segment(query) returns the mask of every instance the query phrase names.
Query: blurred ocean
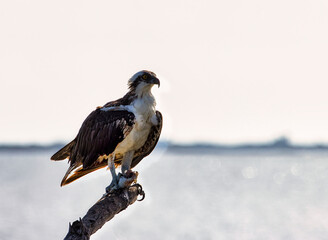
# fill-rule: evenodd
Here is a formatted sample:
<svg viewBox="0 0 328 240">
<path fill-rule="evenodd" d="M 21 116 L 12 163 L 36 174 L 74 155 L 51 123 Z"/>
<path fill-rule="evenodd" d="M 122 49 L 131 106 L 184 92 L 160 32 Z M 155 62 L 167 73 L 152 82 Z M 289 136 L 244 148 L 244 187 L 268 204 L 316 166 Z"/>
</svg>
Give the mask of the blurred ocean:
<svg viewBox="0 0 328 240">
<path fill-rule="evenodd" d="M 94 240 L 107 239 L 177 239 L 181 240 L 200 239 L 220 239 L 257 240 L 328 239 L 328 151 L 320 150 L 229 150 L 209 152 L 203 149 L 182 150 L 156 149 L 134 169 L 140 173 L 138 181 L 143 187 L 146 193 L 145 200 L 134 204 L 119 214 L 90 238 Z M 54 240 L 63 239 L 67 232 L 69 223 L 83 216 L 86 212 L 102 195 L 106 186 L 110 183 L 110 172 L 103 169 L 67 186 L 61 188 L 59 184 L 68 166 L 67 161 L 55 162 L 48 160 L 55 150 L 39 150 L 0 151 L 0 239 L 9 240 Z"/>
</svg>

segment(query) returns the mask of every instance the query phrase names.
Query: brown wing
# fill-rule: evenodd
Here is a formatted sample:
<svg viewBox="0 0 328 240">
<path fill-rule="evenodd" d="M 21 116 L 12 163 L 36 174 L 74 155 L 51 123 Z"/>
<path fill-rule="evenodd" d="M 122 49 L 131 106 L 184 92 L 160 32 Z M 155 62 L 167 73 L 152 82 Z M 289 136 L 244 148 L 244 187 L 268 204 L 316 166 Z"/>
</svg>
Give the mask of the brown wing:
<svg viewBox="0 0 328 240">
<path fill-rule="evenodd" d="M 74 140 L 70 142 L 70 143 L 66 145 L 54 154 L 51 158 L 51 160 L 57 161 L 62 160 L 63 160 L 69 157 L 70 153 L 72 150 L 72 149 L 76 143 L 76 139 L 74 139 Z"/>
<path fill-rule="evenodd" d="M 97 109 L 89 115 L 82 125 L 76 139 L 76 144 L 73 149 L 70 159 L 71 163 L 81 160 L 85 169 L 92 166 L 95 163 L 99 156 L 111 154 L 119 143 L 124 140 L 126 136 L 132 129 L 135 122 L 135 117 L 133 113 L 124 110 L 114 111 L 104 111 L 100 109 Z"/>
<path fill-rule="evenodd" d="M 108 111 L 104 111 L 100 108 L 92 112 L 83 123 L 76 138 L 72 141 L 75 145 L 67 147 L 69 144 L 56 153 L 53 157 L 59 156 L 63 157 L 68 156 L 69 158 L 70 166 L 63 179 L 61 185 L 65 185 L 86 174 L 106 166 L 104 163 L 97 161 L 98 157 L 111 154 L 115 149 L 117 145 L 121 142 L 132 129 L 135 122 L 135 117 L 133 113 L 124 110 Z M 74 176 L 73 169 L 78 175 Z M 68 153 L 67 149 L 71 150 Z M 73 174 L 69 177 L 68 177 L 71 173 Z"/>
<path fill-rule="evenodd" d="M 156 111 L 156 115 L 158 123 L 157 125 L 152 126 L 152 127 L 146 142 L 145 143 L 141 148 L 136 151 L 133 159 L 131 164 L 131 168 L 135 167 L 142 159 L 150 154 L 153 150 L 157 144 L 161 133 L 162 127 L 162 114 L 158 111 Z"/>
</svg>

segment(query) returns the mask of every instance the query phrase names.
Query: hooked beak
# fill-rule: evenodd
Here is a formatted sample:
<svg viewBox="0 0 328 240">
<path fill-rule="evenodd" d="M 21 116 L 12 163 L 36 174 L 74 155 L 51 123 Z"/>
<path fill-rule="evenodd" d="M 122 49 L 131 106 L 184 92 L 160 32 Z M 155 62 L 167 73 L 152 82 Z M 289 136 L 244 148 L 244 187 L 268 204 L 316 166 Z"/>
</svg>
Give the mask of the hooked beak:
<svg viewBox="0 0 328 240">
<path fill-rule="evenodd" d="M 157 84 L 158 86 L 159 88 L 160 86 L 160 82 L 158 78 L 154 77 L 153 77 L 151 81 L 152 84 Z"/>
</svg>

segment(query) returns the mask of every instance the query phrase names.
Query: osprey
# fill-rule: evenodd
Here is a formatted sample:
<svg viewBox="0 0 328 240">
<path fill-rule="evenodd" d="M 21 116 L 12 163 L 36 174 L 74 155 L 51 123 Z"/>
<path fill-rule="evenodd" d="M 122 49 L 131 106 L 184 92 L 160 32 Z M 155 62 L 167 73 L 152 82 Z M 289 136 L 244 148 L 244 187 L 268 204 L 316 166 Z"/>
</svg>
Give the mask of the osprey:
<svg viewBox="0 0 328 240">
<path fill-rule="evenodd" d="M 52 156 L 50 160 L 63 160 L 68 158 L 70 166 L 62 180 L 61 186 L 68 184 L 81 177 L 89 173 L 104 167 L 108 166 L 112 175 L 112 181 L 105 191 L 111 191 L 129 185 L 136 180 L 138 173 L 131 171 L 141 160 L 152 152 L 158 142 L 162 127 L 162 116 L 160 112 L 155 110 L 156 103 L 154 97 L 151 92 L 151 88 L 155 85 L 160 86 L 160 81 L 153 72 L 144 70 L 133 75 L 128 82 L 129 90 L 127 94 L 118 100 L 109 102 L 90 113 L 83 123 L 75 139 L 69 143 Z M 121 165 L 121 172 L 117 176 L 115 168 Z"/>
</svg>

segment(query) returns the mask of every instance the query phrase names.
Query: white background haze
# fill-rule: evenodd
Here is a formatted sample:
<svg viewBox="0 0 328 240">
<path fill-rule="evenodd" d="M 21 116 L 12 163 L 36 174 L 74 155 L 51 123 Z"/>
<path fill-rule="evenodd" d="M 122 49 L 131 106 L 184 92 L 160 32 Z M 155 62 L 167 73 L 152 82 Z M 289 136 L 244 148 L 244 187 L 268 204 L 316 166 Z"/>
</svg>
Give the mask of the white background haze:
<svg viewBox="0 0 328 240">
<path fill-rule="evenodd" d="M 179 142 L 211 142 L 230 143 L 266 141 L 284 134 L 297 143 L 328 142 L 327 82 L 328 76 L 328 2 L 322 0 L 280 1 L 241 0 L 225 1 L 152 1 L 148 0 L 140 1 L 40 1 L 0 1 L 0 143 L 20 143 L 66 141 L 74 138 L 83 120 L 96 107 L 126 94 L 128 80 L 136 71 L 147 69 L 159 74 L 162 87 L 153 91 L 158 103 L 158 108 L 164 115 L 163 139 Z"/>
</svg>

